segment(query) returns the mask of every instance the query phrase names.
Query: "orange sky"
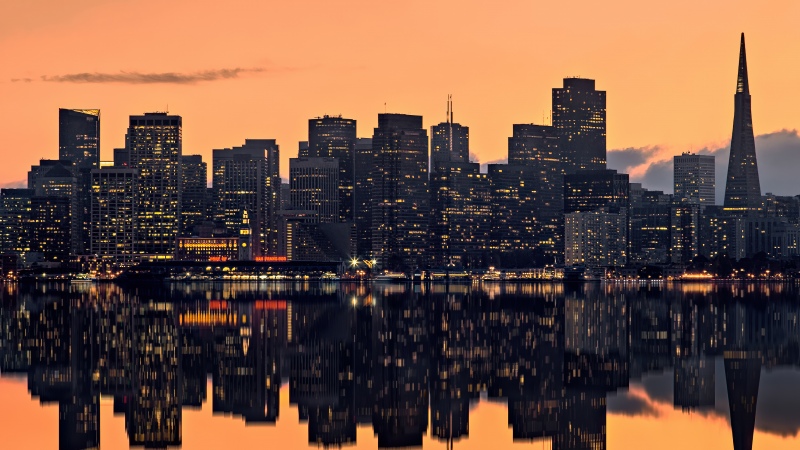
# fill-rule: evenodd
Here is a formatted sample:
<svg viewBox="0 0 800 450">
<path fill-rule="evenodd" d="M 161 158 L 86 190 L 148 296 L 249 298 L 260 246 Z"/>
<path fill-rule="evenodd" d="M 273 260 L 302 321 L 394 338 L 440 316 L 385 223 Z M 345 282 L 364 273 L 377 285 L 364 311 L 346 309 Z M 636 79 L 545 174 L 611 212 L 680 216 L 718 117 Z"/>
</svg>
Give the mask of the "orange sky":
<svg viewBox="0 0 800 450">
<path fill-rule="evenodd" d="M 297 155 L 297 141 L 306 139 L 308 117 L 334 113 L 357 119 L 359 136 L 370 136 L 385 102 L 388 111 L 423 115 L 426 128 L 445 119 L 446 94 L 453 94 L 456 120 L 470 127 L 472 152 L 483 162 L 505 158 L 512 123 L 541 122 L 550 109 L 551 91 L 566 75 L 596 78 L 598 88 L 608 91 L 608 148 L 661 146 L 653 161 L 685 150 L 724 145 L 731 133 L 739 33 L 746 32 L 755 134 L 800 127 L 800 26 L 800 3 L 794 0 L 645 2 L 630 0 L 557 2 L 510 0 L 504 2 L 407 0 L 402 2 L 348 1 L 224 1 L 83 0 L 79 2 L 35 0 L 0 2 L 0 156 L 0 186 L 26 179 L 26 171 L 41 158 L 57 158 L 58 107 L 102 109 L 102 159 L 111 159 L 112 148 L 123 146 L 128 115 L 164 109 L 184 117 L 184 154 L 202 154 L 209 163 L 212 149 L 243 144 L 244 138 L 276 138 L 282 149 L 281 174 L 287 174 L 288 158 Z M 47 81 L 41 79 L 80 73 L 120 74 L 191 73 L 237 68 L 256 69 L 233 78 L 184 84 L 79 83 Z"/>
</svg>

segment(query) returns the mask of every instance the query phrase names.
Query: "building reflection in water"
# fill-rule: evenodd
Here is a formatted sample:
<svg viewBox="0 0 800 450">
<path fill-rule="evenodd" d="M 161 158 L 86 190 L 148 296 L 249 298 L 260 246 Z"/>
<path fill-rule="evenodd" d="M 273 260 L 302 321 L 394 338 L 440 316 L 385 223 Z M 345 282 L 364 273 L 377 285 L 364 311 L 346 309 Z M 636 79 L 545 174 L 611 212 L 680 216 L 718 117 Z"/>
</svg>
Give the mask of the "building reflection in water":
<svg viewBox="0 0 800 450">
<path fill-rule="evenodd" d="M 0 315 L 0 370 L 27 374 L 29 392 L 42 403 L 57 403 L 61 449 L 97 448 L 100 442 L 100 395 L 113 397 L 114 413 L 122 414 L 131 446 L 160 447 L 181 445 L 182 408 L 199 408 L 207 401 L 210 376 L 212 413 L 241 419 L 248 425 L 275 426 L 280 414 L 279 399 L 281 384 L 288 383 L 290 404 L 297 406 L 311 445 L 340 446 L 356 443 L 357 426 L 371 426 L 380 447 L 420 446 L 426 434 L 452 447 L 470 435 L 470 410 L 482 398 L 506 403 L 514 440 L 549 440 L 553 449 L 605 449 L 607 397 L 651 373 L 673 373 L 673 407 L 686 411 L 715 410 L 716 377 L 724 375 L 734 449 L 752 448 L 761 369 L 799 365 L 800 313 L 795 288 L 789 285 L 577 285 L 536 284 L 471 286 L 451 285 L 368 285 L 240 283 L 122 289 L 114 285 L 68 285 L 4 286 Z M 721 359 L 725 374 L 717 374 L 715 360 Z"/>
</svg>

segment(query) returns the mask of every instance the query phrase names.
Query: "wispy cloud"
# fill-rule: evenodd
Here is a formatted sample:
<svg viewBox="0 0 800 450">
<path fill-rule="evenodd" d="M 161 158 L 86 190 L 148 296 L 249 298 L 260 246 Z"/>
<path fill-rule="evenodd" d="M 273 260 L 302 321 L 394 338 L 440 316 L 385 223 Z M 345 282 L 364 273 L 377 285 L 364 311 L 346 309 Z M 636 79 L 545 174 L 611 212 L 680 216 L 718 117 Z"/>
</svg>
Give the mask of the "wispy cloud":
<svg viewBox="0 0 800 450">
<path fill-rule="evenodd" d="M 26 188 L 27 186 L 27 181 L 23 180 L 15 180 L 17 181 L 13 181 L 0 183 L 0 188 Z"/>
<path fill-rule="evenodd" d="M 242 68 L 237 67 L 189 72 L 150 72 L 122 71 L 114 73 L 94 72 L 85 72 L 54 75 L 42 75 L 39 79 L 25 78 L 15 78 L 10 80 L 14 82 L 28 82 L 37 81 L 55 83 L 71 83 L 86 84 L 95 83 L 146 84 L 194 84 L 200 82 L 207 82 L 230 79 L 235 79 L 247 74 L 262 73 L 278 73 L 295 70 L 290 68 L 266 68 L 262 67 Z"/>
</svg>

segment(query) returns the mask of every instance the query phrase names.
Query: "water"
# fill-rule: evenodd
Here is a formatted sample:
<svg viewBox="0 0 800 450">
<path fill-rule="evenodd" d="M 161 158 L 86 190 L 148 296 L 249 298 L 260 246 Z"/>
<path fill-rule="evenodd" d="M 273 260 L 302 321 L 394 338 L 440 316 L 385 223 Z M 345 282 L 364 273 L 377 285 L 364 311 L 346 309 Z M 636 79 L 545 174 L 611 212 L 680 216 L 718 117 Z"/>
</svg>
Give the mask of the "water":
<svg viewBox="0 0 800 450">
<path fill-rule="evenodd" d="M 789 284 L 551 285 L 434 286 L 242 283 L 129 287 L 87 284 L 3 285 L 0 327 L 0 448 L 109 448 L 181 446 L 186 449 L 227 448 L 306 448 L 313 446 L 458 448 L 609 449 L 665 448 L 744 449 L 798 448 L 800 424 L 800 288 Z"/>
</svg>

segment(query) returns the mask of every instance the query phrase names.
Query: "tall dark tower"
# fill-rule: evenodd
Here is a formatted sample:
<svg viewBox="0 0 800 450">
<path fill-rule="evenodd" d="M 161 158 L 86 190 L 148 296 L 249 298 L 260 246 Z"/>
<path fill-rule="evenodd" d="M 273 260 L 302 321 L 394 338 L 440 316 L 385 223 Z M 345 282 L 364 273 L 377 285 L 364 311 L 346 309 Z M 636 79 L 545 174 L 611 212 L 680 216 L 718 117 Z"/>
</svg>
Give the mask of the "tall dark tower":
<svg viewBox="0 0 800 450">
<path fill-rule="evenodd" d="M 606 168 L 606 92 L 595 90 L 595 80 L 578 78 L 564 78 L 562 88 L 552 88 L 552 124 L 559 136 L 559 148 L 566 173 L 571 174 L 579 170 Z"/>
<path fill-rule="evenodd" d="M 356 120 L 325 115 L 321 118 L 309 119 L 308 149 L 304 152 L 301 148 L 299 157 L 334 158 L 338 159 L 338 185 L 339 207 L 337 221 L 346 222 L 353 222 L 355 215 L 354 209 L 355 157 L 356 133 Z"/>
<path fill-rule="evenodd" d="M 77 167 L 99 168 L 100 123 L 100 109 L 68 109 L 60 108 L 59 113 L 59 159 L 69 160 Z"/>
<path fill-rule="evenodd" d="M 372 252 L 380 267 L 394 270 L 412 268 L 419 265 L 427 244 L 429 215 L 428 164 L 428 135 L 422 124 L 422 117 L 402 114 L 378 114 L 378 127 L 374 129 L 372 142 L 373 156 L 371 196 Z"/>
<path fill-rule="evenodd" d="M 733 127 L 724 201 L 724 209 L 734 214 L 743 214 L 759 209 L 761 194 L 752 122 L 751 103 L 747 70 L 744 32 L 741 38 Z"/>
<path fill-rule="evenodd" d="M 734 450 L 751 450 L 753 440 L 756 416 L 756 410 L 761 368 L 761 356 L 758 352 L 741 350 L 724 352 L 724 363 L 730 413 L 730 419 L 733 438 Z"/>
<path fill-rule="evenodd" d="M 469 163 L 469 127 L 467 127 L 453 122 L 452 96 L 448 96 L 448 100 L 447 121 L 431 127 L 430 170 L 431 173 L 436 172 L 438 164 L 451 162 L 464 163 Z"/>
</svg>

